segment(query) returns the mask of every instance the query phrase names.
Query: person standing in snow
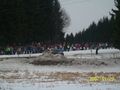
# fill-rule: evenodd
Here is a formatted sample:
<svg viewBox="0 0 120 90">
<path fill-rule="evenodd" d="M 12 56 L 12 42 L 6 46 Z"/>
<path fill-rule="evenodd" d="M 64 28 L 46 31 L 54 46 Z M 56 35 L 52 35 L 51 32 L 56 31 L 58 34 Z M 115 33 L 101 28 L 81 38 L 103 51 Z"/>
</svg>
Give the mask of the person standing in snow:
<svg viewBox="0 0 120 90">
<path fill-rule="evenodd" d="M 97 45 L 96 50 L 96 56 L 98 53 L 99 47 Z"/>
</svg>

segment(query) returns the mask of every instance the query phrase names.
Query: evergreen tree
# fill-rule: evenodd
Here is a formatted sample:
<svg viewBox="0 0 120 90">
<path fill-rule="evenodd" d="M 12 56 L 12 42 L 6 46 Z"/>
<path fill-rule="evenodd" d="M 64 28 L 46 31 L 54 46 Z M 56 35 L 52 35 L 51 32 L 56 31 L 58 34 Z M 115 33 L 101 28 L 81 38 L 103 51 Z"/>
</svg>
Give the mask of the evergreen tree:
<svg viewBox="0 0 120 90">
<path fill-rule="evenodd" d="M 72 45 L 74 42 L 74 36 L 72 32 L 69 36 L 69 34 L 66 35 L 66 43 Z"/>
<path fill-rule="evenodd" d="M 115 29 L 113 35 L 113 42 L 115 47 L 119 49 L 120 49 L 120 0 L 115 0 L 115 5 L 117 9 L 115 10 L 112 9 L 113 13 L 112 15 L 115 21 L 114 22 Z"/>
<path fill-rule="evenodd" d="M 0 0 L 0 44 L 3 45 L 1 44 L 17 43 L 28 43 L 34 41 L 40 41 L 44 42 L 49 41 L 55 42 L 58 41 L 62 41 L 64 38 L 63 28 L 67 25 L 68 25 L 69 21 L 68 19 L 69 19 L 65 13 L 66 12 L 62 9 L 61 8 L 60 3 L 57 1 L 59 0 Z"/>
<path fill-rule="evenodd" d="M 81 31 L 75 35 L 75 40 L 74 38 L 75 42 L 79 43 L 92 42 L 101 42 L 106 43 L 107 42 L 112 43 L 112 36 L 114 28 L 113 25 L 114 20 L 112 19 L 113 18 L 109 19 L 106 17 L 105 16 L 102 20 L 101 18 L 97 24 L 93 22 L 88 28 L 82 31 Z"/>
</svg>

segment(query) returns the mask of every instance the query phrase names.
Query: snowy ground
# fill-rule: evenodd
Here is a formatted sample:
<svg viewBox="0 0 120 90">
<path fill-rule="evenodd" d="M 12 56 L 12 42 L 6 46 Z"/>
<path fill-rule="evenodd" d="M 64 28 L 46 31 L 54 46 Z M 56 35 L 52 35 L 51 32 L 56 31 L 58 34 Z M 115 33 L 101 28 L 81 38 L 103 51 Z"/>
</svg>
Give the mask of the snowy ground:
<svg viewBox="0 0 120 90">
<path fill-rule="evenodd" d="M 33 65 L 28 63 L 29 60 L 34 59 L 35 59 L 35 57 L 40 55 L 42 54 L 26 55 L 16 55 L 8 56 L 10 55 L 4 56 L 6 55 L 0 56 L 0 90 L 62 90 L 68 90 L 66 89 L 73 90 L 119 90 L 120 86 L 120 51 L 116 49 L 102 49 L 104 50 L 99 50 L 99 54 L 97 55 L 95 55 L 95 50 L 91 50 L 77 51 L 64 52 L 66 58 L 67 56 L 68 60 L 72 60 L 72 63 L 67 64 L 49 65 L 37 65 L 39 66 Z M 30 56 L 32 58 L 25 58 Z M 94 80 L 92 79 L 91 81 L 91 78 L 94 78 Z M 17 57 L 18 58 L 13 58 L 13 57 Z M 20 57 L 24 57 L 24 58 L 20 58 Z"/>
</svg>

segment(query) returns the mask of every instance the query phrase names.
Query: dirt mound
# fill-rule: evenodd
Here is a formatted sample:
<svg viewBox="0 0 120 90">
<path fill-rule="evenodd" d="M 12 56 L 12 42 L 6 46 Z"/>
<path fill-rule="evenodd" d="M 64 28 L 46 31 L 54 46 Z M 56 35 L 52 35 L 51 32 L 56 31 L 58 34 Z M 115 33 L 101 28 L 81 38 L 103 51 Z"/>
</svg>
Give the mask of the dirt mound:
<svg viewBox="0 0 120 90">
<path fill-rule="evenodd" d="M 45 52 L 44 51 L 43 55 L 38 57 L 37 60 L 50 60 L 54 61 L 52 60 L 57 61 L 62 60 L 66 60 L 66 57 L 64 55 L 58 54 L 52 54 L 52 52 L 47 52 L 49 51 Z"/>
<path fill-rule="evenodd" d="M 71 60 L 68 60 L 64 55 L 58 54 L 53 54 L 50 52 L 44 52 L 43 54 L 30 62 L 31 64 L 38 65 L 53 65 L 62 64 L 66 64 L 71 62 Z"/>
</svg>

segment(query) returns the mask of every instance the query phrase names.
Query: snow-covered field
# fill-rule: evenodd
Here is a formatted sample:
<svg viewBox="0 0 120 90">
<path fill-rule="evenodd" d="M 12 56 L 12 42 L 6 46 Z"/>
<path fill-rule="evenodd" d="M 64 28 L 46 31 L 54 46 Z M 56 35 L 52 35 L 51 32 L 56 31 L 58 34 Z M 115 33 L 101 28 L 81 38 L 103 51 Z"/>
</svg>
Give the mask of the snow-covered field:
<svg viewBox="0 0 120 90">
<path fill-rule="evenodd" d="M 29 63 L 29 61 L 42 54 L 38 54 L 20 55 L 4 55 L 0 56 L 0 90 L 69 90 L 67 89 L 72 90 L 119 90 L 120 88 L 120 51 L 116 49 L 100 49 L 98 55 L 95 55 L 95 50 L 88 50 L 76 51 L 64 52 L 64 54 L 67 59 L 68 60 L 72 60 L 72 62 L 68 64 L 48 65 L 34 65 Z M 91 80 L 91 78 L 95 78 Z M 25 58 L 20 58 L 23 57 Z M 27 58 L 30 57 L 32 58 Z"/>
</svg>

